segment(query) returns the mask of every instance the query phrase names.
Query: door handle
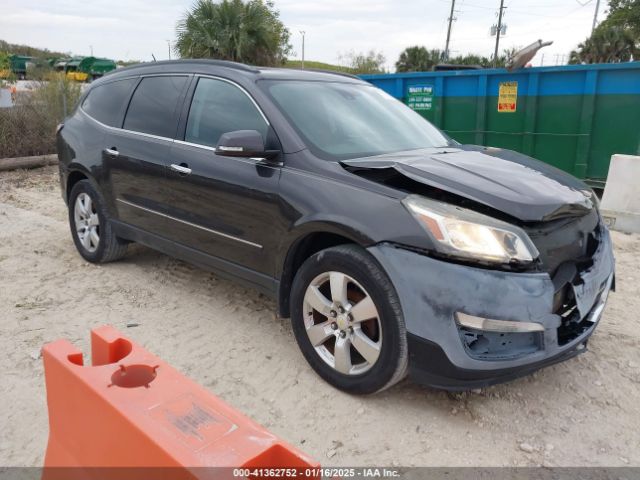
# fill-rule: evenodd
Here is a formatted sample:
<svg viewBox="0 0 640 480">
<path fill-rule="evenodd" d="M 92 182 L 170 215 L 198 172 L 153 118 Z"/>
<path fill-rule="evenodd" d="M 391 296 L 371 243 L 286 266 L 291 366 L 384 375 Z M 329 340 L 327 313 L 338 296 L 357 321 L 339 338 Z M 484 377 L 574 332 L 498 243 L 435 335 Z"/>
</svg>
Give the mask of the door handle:
<svg viewBox="0 0 640 480">
<path fill-rule="evenodd" d="M 179 165 L 175 164 L 171 164 L 170 167 L 172 170 L 184 175 L 188 175 L 193 171 L 185 165 L 187 164 L 181 164 Z"/>
<path fill-rule="evenodd" d="M 104 151 L 107 154 L 113 157 L 115 157 L 119 156 L 119 154 L 118 150 L 114 147 L 110 148 L 105 148 Z"/>
</svg>

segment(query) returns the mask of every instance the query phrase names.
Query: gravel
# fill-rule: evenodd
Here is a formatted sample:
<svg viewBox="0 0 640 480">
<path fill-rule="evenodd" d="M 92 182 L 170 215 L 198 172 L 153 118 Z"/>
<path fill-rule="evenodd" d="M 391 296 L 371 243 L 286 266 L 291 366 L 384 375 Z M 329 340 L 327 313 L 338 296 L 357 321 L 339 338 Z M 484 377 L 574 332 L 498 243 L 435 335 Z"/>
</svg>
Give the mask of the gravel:
<svg viewBox="0 0 640 480">
<path fill-rule="evenodd" d="M 330 466 L 378 465 L 483 466 L 640 466 L 640 401 L 640 331 L 636 314 L 640 309 L 640 236 L 613 233 L 617 262 L 617 290 L 613 295 L 586 354 L 518 380 L 476 392 L 452 394 L 404 382 L 380 394 L 356 398 L 333 389 L 312 372 L 296 346 L 288 320 L 275 318 L 275 303 L 256 292 L 192 266 L 134 244 L 122 262 L 98 266 L 87 264 L 75 251 L 68 228 L 66 210 L 60 195 L 55 166 L 33 170 L 0 173 L 0 364 L 3 413 L 0 417 L 0 466 L 41 466 L 48 433 L 45 387 L 39 349 L 46 342 L 65 337 L 87 353 L 90 328 L 109 323 L 275 433 Z"/>
</svg>

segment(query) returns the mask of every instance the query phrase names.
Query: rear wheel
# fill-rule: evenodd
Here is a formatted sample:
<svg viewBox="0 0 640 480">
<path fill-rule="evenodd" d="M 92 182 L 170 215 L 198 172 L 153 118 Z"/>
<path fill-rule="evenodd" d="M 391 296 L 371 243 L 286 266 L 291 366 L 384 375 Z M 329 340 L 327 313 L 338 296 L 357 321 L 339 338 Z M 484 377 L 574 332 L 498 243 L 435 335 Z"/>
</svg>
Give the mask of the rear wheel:
<svg viewBox="0 0 640 480">
<path fill-rule="evenodd" d="M 296 339 L 307 361 L 321 377 L 336 387 L 348 392 L 362 394 L 371 393 L 387 388 L 401 380 L 406 373 L 407 361 L 407 347 L 405 326 L 396 292 L 387 275 L 371 255 L 357 245 L 344 245 L 319 252 L 308 259 L 297 272 L 291 293 L 292 323 Z"/>
<path fill-rule="evenodd" d="M 126 252 L 128 243 L 115 235 L 105 209 L 103 198 L 88 180 L 81 180 L 74 185 L 69 196 L 69 220 L 72 236 L 76 247 L 81 256 L 91 263 L 104 263 L 120 259 Z"/>
</svg>

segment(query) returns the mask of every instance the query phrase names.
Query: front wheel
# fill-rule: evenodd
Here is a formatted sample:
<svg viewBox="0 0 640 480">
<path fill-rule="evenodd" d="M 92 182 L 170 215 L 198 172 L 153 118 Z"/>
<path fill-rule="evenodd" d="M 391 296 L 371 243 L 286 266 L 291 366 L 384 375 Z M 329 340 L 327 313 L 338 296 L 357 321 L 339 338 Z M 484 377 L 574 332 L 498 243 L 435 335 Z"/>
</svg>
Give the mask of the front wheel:
<svg viewBox="0 0 640 480">
<path fill-rule="evenodd" d="M 405 376 L 407 368 L 407 346 L 405 325 L 396 291 L 388 276 L 374 258 L 365 250 L 355 245 L 344 245 L 324 250 L 310 257 L 301 267 L 295 277 L 291 294 L 292 313 L 291 318 L 293 330 L 298 344 L 308 362 L 317 373 L 330 384 L 349 393 L 364 394 L 376 392 L 392 386 Z"/>
</svg>

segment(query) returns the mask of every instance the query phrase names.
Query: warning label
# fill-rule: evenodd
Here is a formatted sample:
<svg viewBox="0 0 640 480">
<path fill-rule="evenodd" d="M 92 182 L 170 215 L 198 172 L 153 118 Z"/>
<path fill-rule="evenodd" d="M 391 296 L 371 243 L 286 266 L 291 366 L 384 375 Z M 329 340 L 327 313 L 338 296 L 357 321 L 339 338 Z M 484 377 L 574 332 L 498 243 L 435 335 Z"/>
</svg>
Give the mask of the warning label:
<svg viewBox="0 0 640 480">
<path fill-rule="evenodd" d="M 517 108 L 517 98 L 518 82 L 514 81 L 510 82 L 500 82 L 499 85 L 498 112 L 516 112 Z"/>
<path fill-rule="evenodd" d="M 203 398 L 197 398 L 190 393 L 174 400 L 157 405 L 149 410 L 150 416 L 159 423 L 168 431 L 178 438 L 194 451 L 198 450 L 212 442 L 216 441 L 237 429 L 237 425 L 218 412 L 214 411 L 211 407 L 211 401 Z"/>
</svg>

